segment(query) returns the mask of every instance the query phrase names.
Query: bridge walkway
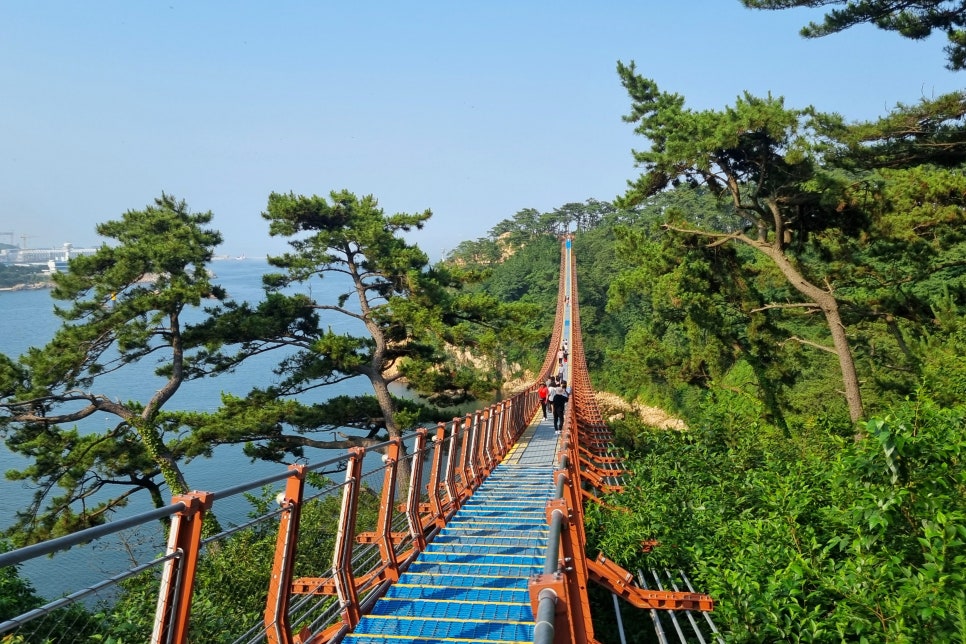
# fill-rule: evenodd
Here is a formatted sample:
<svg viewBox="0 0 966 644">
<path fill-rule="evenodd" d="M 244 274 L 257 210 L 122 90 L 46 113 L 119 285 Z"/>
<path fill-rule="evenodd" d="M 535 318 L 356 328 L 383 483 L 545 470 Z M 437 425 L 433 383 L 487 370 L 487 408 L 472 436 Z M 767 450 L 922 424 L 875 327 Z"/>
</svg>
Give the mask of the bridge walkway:
<svg viewBox="0 0 966 644">
<path fill-rule="evenodd" d="M 534 621 L 527 581 L 542 570 L 548 543 L 547 503 L 553 495 L 553 470 L 560 437 L 539 411 L 504 459 L 374 607 L 345 638 L 345 642 L 534 642 Z"/>
</svg>

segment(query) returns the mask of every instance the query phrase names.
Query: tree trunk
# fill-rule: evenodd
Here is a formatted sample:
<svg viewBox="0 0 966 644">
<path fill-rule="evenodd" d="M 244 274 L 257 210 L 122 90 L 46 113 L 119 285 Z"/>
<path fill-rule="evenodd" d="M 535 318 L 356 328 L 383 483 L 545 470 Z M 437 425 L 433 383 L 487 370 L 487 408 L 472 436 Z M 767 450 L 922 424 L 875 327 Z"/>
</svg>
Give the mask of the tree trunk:
<svg viewBox="0 0 966 644">
<path fill-rule="evenodd" d="M 174 495 L 187 493 L 190 489 L 177 461 L 164 443 L 156 429 L 144 420 L 135 421 L 131 420 L 132 424 L 136 423 L 134 427 L 151 459 L 158 467 L 162 474 L 171 494 Z"/>
<path fill-rule="evenodd" d="M 402 438 L 402 429 L 398 424 L 395 418 L 395 406 L 390 395 L 387 380 L 378 372 L 369 376 L 378 403 L 383 414 L 385 424 L 390 438 Z M 405 444 L 401 442 L 399 455 L 400 461 L 398 467 L 397 495 L 401 498 L 408 494 L 411 471 L 411 466 L 408 457 Z"/>
<path fill-rule="evenodd" d="M 839 312 L 837 300 L 832 294 L 808 282 L 794 266 L 780 249 L 766 242 L 756 241 L 744 236 L 738 236 L 740 240 L 761 251 L 772 260 L 794 288 L 807 297 L 819 307 L 825 316 L 832 338 L 835 352 L 838 357 L 842 376 L 845 396 L 852 422 L 856 422 L 864 415 L 858 378 L 845 331 Z"/>
</svg>

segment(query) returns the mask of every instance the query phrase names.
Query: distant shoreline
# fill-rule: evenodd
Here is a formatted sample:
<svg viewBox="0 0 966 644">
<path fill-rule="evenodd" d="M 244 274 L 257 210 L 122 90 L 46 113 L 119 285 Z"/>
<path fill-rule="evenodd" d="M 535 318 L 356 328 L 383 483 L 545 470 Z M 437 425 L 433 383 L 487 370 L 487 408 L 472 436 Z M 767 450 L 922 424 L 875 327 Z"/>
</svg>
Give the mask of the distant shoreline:
<svg viewBox="0 0 966 644">
<path fill-rule="evenodd" d="M 8 287 L 0 287 L 0 292 L 15 292 L 27 290 L 35 290 L 48 289 L 53 286 L 52 282 L 41 282 L 39 283 L 26 284 L 24 283 L 18 284 Z"/>
</svg>

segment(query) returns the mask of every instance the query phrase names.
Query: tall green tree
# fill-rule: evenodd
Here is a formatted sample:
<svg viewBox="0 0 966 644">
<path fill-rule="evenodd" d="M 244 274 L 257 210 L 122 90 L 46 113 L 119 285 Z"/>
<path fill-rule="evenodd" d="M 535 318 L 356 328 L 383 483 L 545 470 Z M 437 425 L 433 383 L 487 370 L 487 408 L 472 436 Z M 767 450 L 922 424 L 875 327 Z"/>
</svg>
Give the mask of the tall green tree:
<svg viewBox="0 0 966 644">
<path fill-rule="evenodd" d="M 783 330 L 775 328 L 768 316 L 753 313 L 768 301 L 763 291 L 771 282 L 754 263 L 754 251 L 735 245 L 710 247 L 686 243 L 687 238 L 659 226 L 668 219 L 687 219 L 692 225 L 717 231 L 738 230 L 741 222 L 728 203 L 716 199 L 708 190 L 680 186 L 648 198 L 642 206 L 651 217 L 616 227 L 615 255 L 620 259 L 609 288 L 607 310 L 614 316 L 632 315 L 624 341 L 611 351 L 624 374 L 620 383 L 626 393 L 646 393 L 652 402 L 660 402 L 682 412 L 682 403 L 716 385 L 728 387 L 728 381 L 749 370 L 734 371 L 743 360 L 755 379 L 741 378 L 743 388 L 754 387 L 756 395 L 764 402 L 766 417 L 778 427 L 786 428 L 780 398 L 789 376 L 781 358 Z"/>
<path fill-rule="evenodd" d="M 829 261 L 832 280 L 838 285 L 840 296 L 850 303 L 857 342 L 863 351 L 869 390 L 873 387 L 889 398 L 901 399 L 913 394 L 928 379 L 930 391 L 940 401 L 951 404 L 957 399 L 939 395 L 937 388 L 947 388 L 964 370 L 953 366 L 954 360 L 944 367 L 945 377 L 938 379 L 929 375 L 938 359 L 957 346 L 956 331 L 966 313 L 966 175 L 962 167 L 944 168 L 929 163 L 906 168 L 885 168 L 868 173 L 867 181 L 875 190 L 854 199 L 863 199 L 871 220 L 863 236 L 819 236 L 815 245 Z"/>
<path fill-rule="evenodd" d="M 145 209 L 128 211 L 121 218 L 97 225 L 97 233 L 108 240 L 93 254 L 72 258 L 67 271 L 53 274 L 52 297 L 62 303 L 54 311 L 64 321 L 49 343 L 18 358 L 0 356 L 0 430 L 9 449 L 33 460 L 26 469 L 6 473 L 9 479 L 32 481 L 37 486 L 30 506 L 19 514 L 12 530 L 20 541 L 40 540 L 104 522 L 107 515 L 139 490 L 147 490 L 158 507 L 164 504 L 162 485 L 173 495 L 190 490 L 179 463 L 181 455 L 170 439 L 180 428 L 164 410 L 192 374 L 193 348 L 184 338 L 186 310 L 210 299 L 223 299 L 226 293 L 213 282 L 207 266 L 222 235 L 208 228 L 212 213 L 192 213 L 185 202 L 164 194 Z M 132 391 L 130 379 L 118 393 L 117 376 L 152 368 L 159 378 L 141 392 Z M 114 425 L 93 427 L 90 421 L 95 415 L 114 417 Z"/>
<path fill-rule="evenodd" d="M 842 147 L 825 158 L 825 172 L 847 178 L 838 194 L 845 207 L 863 212 L 864 222 L 858 235 L 835 227 L 810 236 L 811 253 L 825 261 L 840 298 L 848 302 L 856 346 L 863 351 L 867 391 L 896 401 L 909 397 L 928 379 L 932 394 L 938 396 L 937 387 L 947 388 L 958 369 L 943 368 L 950 378 L 944 382 L 928 376 L 937 359 L 956 345 L 956 321 L 966 314 L 966 203 L 966 92 L 955 92 L 909 105 L 899 104 L 890 113 L 873 121 L 851 124 L 840 134 Z"/>
<path fill-rule="evenodd" d="M 210 345 L 210 368 L 235 369 L 251 356 L 275 350 L 279 355 L 276 383 L 251 390 L 245 397 L 224 396 L 225 404 L 218 413 L 184 418 L 195 429 L 190 449 L 202 451 L 222 442 L 249 442 L 249 454 L 279 460 L 287 453 L 299 455 L 305 447 L 340 448 L 373 440 L 381 429 L 394 438 L 427 415 L 426 409 L 391 395 L 390 385 L 405 379 L 407 386 L 441 404 L 464 402 L 490 387 L 452 348 L 458 346 L 472 353 L 474 347 L 462 326 L 495 315 L 461 292 L 463 276 L 443 266 L 431 266 L 425 253 L 403 235 L 423 227 L 431 212 L 386 214 L 373 196 L 359 197 L 347 191 L 332 191 L 328 197 L 271 193 L 264 215 L 271 235 L 286 238 L 292 251 L 268 259 L 278 271 L 264 276 L 268 297 L 257 305 L 228 303 L 197 330 Z M 318 404 L 307 402 L 304 396 L 326 386 L 360 377 L 369 381 L 373 394 L 359 397 L 345 396 Z M 363 425 L 371 430 L 367 437 L 319 438 L 319 429 Z M 323 279 L 344 290 L 332 299 L 318 299 L 311 283 Z"/>
<path fill-rule="evenodd" d="M 483 268 L 498 263 L 502 257 L 500 246 L 494 241 L 485 237 L 474 240 L 465 240 L 461 242 L 451 251 L 446 255 L 446 261 L 462 266 Z"/>
<path fill-rule="evenodd" d="M 966 162 L 966 91 L 958 91 L 932 98 L 925 98 L 914 104 L 899 104 L 885 116 L 872 121 L 853 124 L 842 133 L 845 152 L 832 159 L 836 164 L 870 170 L 911 168 L 926 164 L 948 168 L 956 168 Z"/>
<path fill-rule="evenodd" d="M 835 7 L 828 12 L 821 23 L 811 22 L 800 30 L 801 35 L 807 38 L 815 38 L 837 33 L 861 24 L 871 24 L 882 30 L 897 32 L 904 37 L 921 41 L 936 31 L 946 34 L 948 41 L 945 51 L 947 56 L 947 68 L 951 70 L 966 70 L 966 1 L 962 0 L 740 0 L 744 6 L 757 9 L 776 10 L 800 7 Z"/>
<path fill-rule="evenodd" d="M 635 131 L 650 142 L 648 150 L 635 152 L 635 160 L 644 170 L 621 200 L 621 205 L 630 206 L 679 182 L 704 186 L 729 201 L 742 222 L 742 229 L 721 231 L 696 226 L 686 220 L 669 221 L 667 227 L 709 246 L 733 243 L 745 245 L 769 260 L 804 301 L 775 303 L 782 307 L 810 307 L 823 313 L 833 346 L 829 347 L 801 337 L 798 341 L 829 351 L 837 357 L 850 418 L 855 422 L 864 414 L 857 370 L 836 296 L 820 263 L 809 266 L 802 261 L 803 241 L 809 234 L 832 227 L 854 228 L 861 216 L 838 198 L 842 191 L 835 178 L 821 171 L 820 161 L 828 149 L 834 147 L 833 135 L 844 127 L 840 118 L 810 109 L 787 109 L 782 99 L 744 96 L 724 110 L 693 111 L 685 108 L 683 96 L 661 92 L 654 81 L 639 76 L 634 65 L 618 64 L 618 72 L 632 100 L 632 111 L 624 119 L 637 125 Z"/>
<path fill-rule="evenodd" d="M 615 211 L 614 205 L 608 202 L 604 202 L 594 199 L 589 199 L 582 203 L 567 203 L 555 209 L 550 215 L 562 224 L 561 234 L 569 230 L 578 233 L 592 230 L 601 224 L 605 217 L 612 215 Z"/>
<path fill-rule="evenodd" d="M 544 214 L 533 208 L 524 208 L 515 213 L 511 218 L 502 220 L 489 231 L 489 238 L 495 242 L 500 242 L 512 250 L 523 246 L 535 238 L 548 233 L 554 224 L 547 221 Z"/>
<path fill-rule="evenodd" d="M 456 404 L 477 400 L 493 401 L 502 399 L 508 385 L 527 375 L 527 369 L 534 369 L 534 348 L 547 338 L 547 333 L 535 322 L 541 309 L 538 305 L 525 301 L 502 302 L 485 289 L 473 288 L 457 294 L 449 307 L 460 312 L 460 321 L 452 317 L 445 338 L 446 351 L 453 356 L 438 368 L 412 372 L 410 382 L 423 392 L 429 392 L 430 399 Z"/>
<path fill-rule="evenodd" d="M 445 274 L 431 268 L 424 252 L 404 239 L 402 234 L 422 228 L 432 212 L 386 214 L 372 195 L 359 197 L 347 191 L 332 191 L 329 203 L 322 197 L 272 193 L 263 216 L 269 223 L 269 234 L 286 238 L 293 251 L 268 260 L 285 272 L 266 276 L 266 283 L 276 291 L 332 272 L 349 277 L 349 289 L 334 303 L 312 302 L 313 310 L 353 319 L 365 327 L 366 335 L 353 336 L 327 331 L 314 342 L 311 352 L 301 354 L 304 361 L 291 377 L 303 384 L 313 385 L 321 374 L 362 375 L 370 381 L 389 437 L 400 437 L 405 426 L 400 423 L 397 406 L 389 391 L 390 383 L 442 360 L 437 345 L 433 343 L 434 333 L 444 331 L 445 287 L 454 285 Z"/>
</svg>

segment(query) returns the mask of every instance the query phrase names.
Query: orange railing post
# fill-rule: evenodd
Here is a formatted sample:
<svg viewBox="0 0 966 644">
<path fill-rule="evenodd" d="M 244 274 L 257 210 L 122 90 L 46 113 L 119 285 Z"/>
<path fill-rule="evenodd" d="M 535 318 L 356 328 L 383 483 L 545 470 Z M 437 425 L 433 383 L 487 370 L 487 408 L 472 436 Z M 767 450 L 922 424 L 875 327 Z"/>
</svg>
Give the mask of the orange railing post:
<svg viewBox="0 0 966 644">
<path fill-rule="evenodd" d="M 492 471 L 496 464 L 497 460 L 494 453 L 494 416 L 492 406 L 483 411 L 484 433 L 482 441 L 483 443 L 483 454 L 484 460 L 483 475 L 488 476 Z"/>
<path fill-rule="evenodd" d="M 363 460 L 365 448 L 355 447 L 349 449 L 350 454 L 348 460 L 346 472 L 346 485 L 343 496 L 333 558 L 333 567 L 335 587 L 341 604 L 343 624 L 350 630 L 357 625 L 361 617 L 361 611 L 358 600 L 358 593 L 353 575 L 352 560 L 354 537 L 355 533 L 359 494 L 362 478 Z"/>
<path fill-rule="evenodd" d="M 376 535 L 377 543 L 380 551 L 382 563 L 386 566 L 386 577 L 395 583 L 399 578 L 399 567 L 392 535 L 392 520 L 398 476 L 398 462 L 401 449 L 401 439 L 395 437 L 388 445 L 382 461 L 386 464 Z"/>
<path fill-rule="evenodd" d="M 430 506 L 435 524 L 439 529 L 445 527 L 447 516 L 447 511 L 443 506 L 440 493 L 443 462 L 443 453 L 446 434 L 444 423 L 438 423 L 436 434 L 433 438 L 434 448 L 432 468 L 428 490 Z"/>
<path fill-rule="evenodd" d="M 494 405 L 496 418 L 494 424 L 494 434 L 496 463 L 502 461 L 509 447 L 505 443 L 505 430 L 506 420 L 505 405 L 502 401 Z"/>
<path fill-rule="evenodd" d="M 588 640 L 573 608 L 581 599 L 574 595 L 573 580 L 574 572 L 567 558 L 564 543 L 570 512 L 564 499 L 558 498 L 547 502 L 547 516 L 553 537 L 550 546 L 554 551 L 549 550 L 543 572 L 532 576 L 528 583 L 532 611 L 538 622 L 535 626 L 535 640 L 555 644 L 581 644 L 594 641 L 591 632 Z M 553 556 L 557 560 L 551 562 Z"/>
<path fill-rule="evenodd" d="M 478 487 L 483 479 L 483 455 L 482 457 L 483 433 L 480 421 L 481 415 L 479 411 L 475 411 L 471 416 L 467 416 L 471 429 L 470 453 L 468 462 L 469 466 L 469 476 L 474 489 Z"/>
<path fill-rule="evenodd" d="M 513 436 L 513 407 L 512 400 L 505 400 L 501 402 L 503 422 L 501 424 L 501 439 L 502 445 L 501 458 L 505 458 L 513 443 L 512 434 Z"/>
<path fill-rule="evenodd" d="M 460 497 L 464 499 L 471 495 L 476 487 L 473 477 L 473 472 L 470 467 L 471 455 L 470 451 L 473 438 L 473 417 L 468 414 L 460 421 L 463 425 L 463 439 L 460 443 L 460 486 L 463 488 L 460 492 Z"/>
<path fill-rule="evenodd" d="M 306 470 L 305 465 L 290 465 L 291 476 L 287 480 L 285 491 L 277 499 L 283 511 L 280 517 L 274 561 L 270 579 L 264 619 L 267 640 L 271 644 L 293 644 L 288 614 L 291 593 L 290 593 L 295 561 L 304 491 L 304 482 Z"/>
<path fill-rule="evenodd" d="M 507 427 L 507 452 L 511 448 L 524 429 L 523 416 L 520 412 L 524 409 L 522 403 L 523 396 L 514 397 L 506 400 L 509 420 Z"/>
<path fill-rule="evenodd" d="M 593 627 L 587 587 L 589 578 L 583 521 L 582 494 L 575 487 L 580 480 L 572 475 L 573 470 L 579 467 L 573 459 L 569 459 L 568 472 L 559 474 L 565 477 L 562 500 L 566 508 L 561 536 L 561 557 L 570 600 L 569 612 L 573 630 L 577 637 L 576 642 L 588 642 L 593 640 Z"/>
<path fill-rule="evenodd" d="M 458 450 L 458 442 L 461 431 L 460 418 L 455 418 L 450 422 L 451 432 L 448 447 L 446 451 L 446 463 L 444 483 L 448 499 L 448 504 L 450 512 L 454 512 L 461 506 L 461 500 L 459 492 L 456 487 L 455 477 L 456 461 L 456 454 Z"/>
<path fill-rule="evenodd" d="M 167 555 L 178 555 L 168 560 L 164 566 L 151 643 L 182 644 L 187 643 L 195 573 L 200 554 L 202 529 L 204 514 L 213 505 L 212 493 L 195 491 L 173 497 L 172 504 L 184 503 L 186 507 L 174 516 L 170 528 L 167 549 Z"/>
<path fill-rule="evenodd" d="M 427 546 L 425 527 L 422 521 L 420 511 L 421 501 L 421 487 L 423 467 L 423 458 L 426 447 L 428 431 L 424 428 L 419 428 L 416 433 L 411 469 L 411 476 L 406 507 L 407 521 L 415 550 L 421 553 Z"/>
</svg>

